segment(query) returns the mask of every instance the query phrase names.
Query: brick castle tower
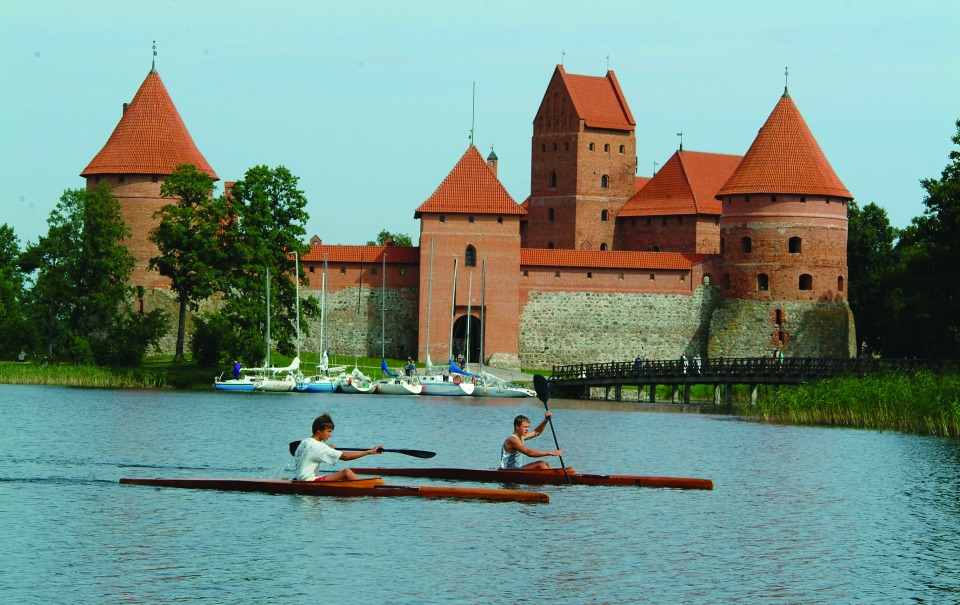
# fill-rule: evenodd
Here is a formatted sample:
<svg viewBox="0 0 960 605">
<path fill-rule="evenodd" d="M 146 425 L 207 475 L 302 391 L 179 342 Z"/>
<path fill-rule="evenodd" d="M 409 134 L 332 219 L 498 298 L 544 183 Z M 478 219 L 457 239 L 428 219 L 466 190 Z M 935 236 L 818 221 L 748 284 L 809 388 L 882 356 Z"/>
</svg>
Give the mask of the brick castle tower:
<svg viewBox="0 0 960 605">
<path fill-rule="evenodd" d="M 613 71 L 608 71 L 604 78 L 569 74 L 558 64 L 533 122 L 531 187 L 530 196 L 524 205 L 530 215 L 521 228 L 522 247 L 588 250 L 609 250 L 613 247 L 615 218 L 623 204 L 634 194 L 636 159 L 635 122 Z"/>
<path fill-rule="evenodd" d="M 123 105 L 122 117 L 107 142 L 81 173 L 90 188 L 105 180 L 109 185 L 121 208 L 121 216 L 132 233 L 125 243 L 136 262 L 130 278 L 130 285 L 148 289 L 169 287 L 169 281 L 157 272 L 148 270 L 149 259 L 158 254 L 158 249 L 149 239 L 149 234 L 155 225 L 154 213 L 174 200 L 160 196 L 160 186 L 179 164 L 191 164 L 218 181 L 217 175 L 197 148 L 155 69 L 152 68 L 131 102 Z"/>
</svg>

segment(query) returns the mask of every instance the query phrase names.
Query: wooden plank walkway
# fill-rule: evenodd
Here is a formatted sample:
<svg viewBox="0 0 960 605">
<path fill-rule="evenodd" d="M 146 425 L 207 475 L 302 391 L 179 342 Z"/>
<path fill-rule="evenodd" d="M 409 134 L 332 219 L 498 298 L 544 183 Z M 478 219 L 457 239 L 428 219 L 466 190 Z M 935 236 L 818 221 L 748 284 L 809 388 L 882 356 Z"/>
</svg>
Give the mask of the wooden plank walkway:
<svg viewBox="0 0 960 605">
<path fill-rule="evenodd" d="M 775 389 L 784 384 L 802 384 L 842 376 L 863 376 L 890 373 L 912 373 L 924 371 L 936 374 L 960 373 L 960 360 L 937 360 L 858 358 L 786 358 L 782 360 L 765 357 L 749 358 L 687 359 L 685 363 L 678 360 L 643 360 L 638 364 L 634 361 L 563 365 L 555 365 L 550 380 L 552 396 L 588 400 L 592 389 L 605 387 L 608 400 L 612 389 L 616 400 L 622 400 L 622 390 L 625 385 L 649 391 L 648 400 L 654 404 L 657 385 L 672 386 L 672 402 L 690 403 L 690 390 L 693 385 L 709 385 L 713 387 L 715 404 L 731 404 L 734 384 L 749 385 L 752 403 L 756 403 L 757 390 L 760 385 L 772 385 Z"/>
</svg>

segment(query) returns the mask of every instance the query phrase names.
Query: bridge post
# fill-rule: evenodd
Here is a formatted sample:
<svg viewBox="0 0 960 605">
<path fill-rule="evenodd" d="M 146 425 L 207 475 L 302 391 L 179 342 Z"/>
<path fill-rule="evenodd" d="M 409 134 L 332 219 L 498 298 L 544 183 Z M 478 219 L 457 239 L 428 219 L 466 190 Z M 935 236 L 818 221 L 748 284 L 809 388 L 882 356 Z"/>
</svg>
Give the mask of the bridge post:
<svg viewBox="0 0 960 605">
<path fill-rule="evenodd" d="M 752 407 L 756 407 L 758 398 L 758 394 L 759 386 L 758 384 L 749 384 L 750 392 L 750 403 Z"/>
<path fill-rule="evenodd" d="M 729 383 L 724 385 L 724 404 L 728 406 L 732 406 L 733 385 Z"/>
<path fill-rule="evenodd" d="M 683 387 L 683 402 L 686 404 L 690 404 L 691 385 L 686 383 Z"/>
<path fill-rule="evenodd" d="M 616 401 L 621 401 L 622 399 L 622 385 L 618 384 L 614 386 L 614 397 Z"/>
<path fill-rule="evenodd" d="M 649 386 L 649 403 L 655 403 L 656 395 L 657 384 L 652 382 Z"/>
<path fill-rule="evenodd" d="M 672 385 L 671 398 L 671 403 L 677 403 L 679 399 L 679 385 L 674 384 L 676 385 Z"/>
</svg>

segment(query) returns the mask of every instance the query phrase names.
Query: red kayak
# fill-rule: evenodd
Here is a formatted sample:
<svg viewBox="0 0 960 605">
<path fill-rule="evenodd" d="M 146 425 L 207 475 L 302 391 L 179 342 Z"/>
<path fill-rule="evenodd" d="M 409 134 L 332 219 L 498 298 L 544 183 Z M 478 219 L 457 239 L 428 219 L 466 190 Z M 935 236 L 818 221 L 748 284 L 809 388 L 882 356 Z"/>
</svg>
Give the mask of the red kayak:
<svg viewBox="0 0 960 605">
<path fill-rule="evenodd" d="M 633 486 L 663 488 L 713 490 L 713 480 L 696 478 L 620 475 L 578 473 L 568 466 L 566 476 L 562 469 L 526 470 L 439 468 L 359 468 L 351 467 L 355 473 L 367 475 L 381 475 L 482 482 L 493 482 L 540 485 L 559 485 L 568 483 L 567 476 L 572 484 L 589 485 Z"/>
<path fill-rule="evenodd" d="M 494 501 L 549 502 L 549 495 L 539 492 L 499 489 L 471 488 L 448 486 L 411 486 L 386 484 L 378 477 L 351 481 L 319 481 L 309 482 L 273 479 L 231 478 L 120 478 L 119 483 L 163 487 L 199 489 L 340 497 L 408 497 L 477 499 Z"/>
</svg>

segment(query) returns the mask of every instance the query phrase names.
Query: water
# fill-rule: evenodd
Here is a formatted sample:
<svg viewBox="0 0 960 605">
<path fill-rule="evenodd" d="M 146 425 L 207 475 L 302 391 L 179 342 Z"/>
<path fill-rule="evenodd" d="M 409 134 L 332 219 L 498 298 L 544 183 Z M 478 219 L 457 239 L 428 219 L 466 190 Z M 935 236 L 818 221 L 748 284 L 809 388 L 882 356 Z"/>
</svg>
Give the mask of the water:
<svg viewBox="0 0 960 605">
<path fill-rule="evenodd" d="M 7 603 L 398 603 L 960 603 L 960 442 L 869 431 L 772 426 L 709 414 L 649 412 L 633 404 L 550 401 L 565 462 L 581 471 L 713 478 L 714 492 L 579 486 L 525 487 L 550 493 L 549 505 L 395 498 L 341 499 L 150 488 L 117 484 L 119 477 L 281 477 L 293 471 L 286 443 L 307 435 L 312 418 L 329 410 L 338 426 L 331 441 L 344 447 L 384 446 L 437 451 L 431 461 L 390 454 L 362 460 L 363 465 L 492 467 L 516 414 L 525 413 L 536 424 L 543 416 L 538 401 L 287 394 L 198 393 L 96 390 L 0 385 L 0 601 Z M 530 445 L 552 450 L 550 429 Z M 392 483 L 431 483 L 397 477 Z"/>
</svg>

